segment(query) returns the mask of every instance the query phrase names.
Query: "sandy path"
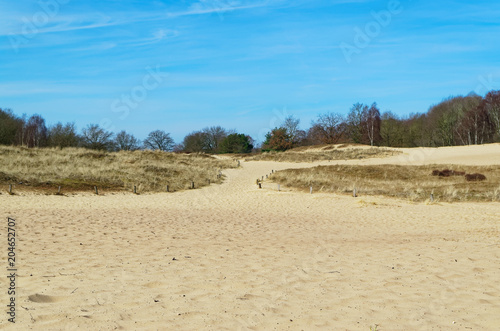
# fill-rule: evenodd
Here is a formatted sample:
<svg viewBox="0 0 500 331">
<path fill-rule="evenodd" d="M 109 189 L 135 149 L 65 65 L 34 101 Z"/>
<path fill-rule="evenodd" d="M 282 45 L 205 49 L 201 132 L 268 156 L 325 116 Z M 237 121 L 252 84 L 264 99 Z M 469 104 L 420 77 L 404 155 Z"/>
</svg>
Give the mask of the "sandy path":
<svg viewBox="0 0 500 331">
<path fill-rule="evenodd" d="M 121 194 L 100 196 L 82 195 L 69 197 L 49 196 L 0 196 L 0 210 L 3 218 L 14 216 L 18 223 L 18 329 L 57 330 L 63 329 L 226 330 L 244 329 L 259 330 L 366 330 L 378 323 L 378 330 L 415 329 L 495 330 L 500 324 L 500 203 L 413 204 L 397 200 L 378 198 L 356 199 L 346 196 L 275 191 L 275 185 L 265 183 L 262 191 L 256 188 L 255 179 L 274 170 L 310 165 L 263 162 L 242 162 L 242 169 L 226 170 L 227 179 L 223 185 L 172 194 L 141 195 Z M 442 152 L 414 162 L 448 163 L 451 157 L 463 163 L 486 162 L 477 154 L 472 161 L 455 153 Z M 482 154 L 490 163 L 500 164 L 500 159 L 490 160 L 499 145 L 491 145 Z M 0 319 L 0 329 L 12 327 L 5 316 Z M 7 277 L 0 277 L 0 288 L 7 289 Z M 388 162 L 384 160 L 361 160 L 365 163 Z M 0 302 L 8 302 L 3 289 Z M 5 230 L 3 226 L 1 235 L 5 244 Z"/>
</svg>

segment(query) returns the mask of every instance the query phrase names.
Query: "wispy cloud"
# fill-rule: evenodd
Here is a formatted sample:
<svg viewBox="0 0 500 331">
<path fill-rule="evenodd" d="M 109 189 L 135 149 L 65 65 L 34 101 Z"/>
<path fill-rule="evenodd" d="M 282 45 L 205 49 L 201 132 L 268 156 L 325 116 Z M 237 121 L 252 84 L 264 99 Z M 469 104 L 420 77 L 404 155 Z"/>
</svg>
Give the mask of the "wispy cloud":
<svg viewBox="0 0 500 331">
<path fill-rule="evenodd" d="M 64 15 L 60 14 L 48 20 L 43 24 L 36 24 L 30 21 L 27 16 L 17 17 L 15 19 L 11 19 L 9 23 L 0 28 L 0 35 L 6 36 L 9 35 L 26 35 L 27 31 L 30 34 L 39 34 L 70 31 L 92 29 L 119 24 L 117 22 L 113 22 L 109 16 L 98 13 L 92 13 L 94 14 L 78 15 Z"/>
<path fill-rule="evenodd" d="M 59 13 L 49 18 L 49 20 L 40 25 L 34 24 L 30 18 L 34 13 L 23 13 L 16 11 L 7 11 L 2 14 L 5 19 L 0 29 L 0 36 L 8 36 L 25 35 L 27 29 L 31 31 L 33 26 L 35 34 L 56 33 L 83 30 L 87 30 L 111 27 L 115 26 L 128 25 L 141 22 L 147 22 L 162 21 L 184 16 L 199 15 L 236 11 L 264 7 L 277 4 L 282 2 L 282 0 L 266 0 L 258 2 L 228 1 L 216 0 L 202 0 L 191 5 L 185 10 L 177 11 L 173 11 L 167 8 L 135 12 L 133 16 L 129 13 L 108 11 L 105 15 L 103 11 L 88 12 L 75 14 L 65 14 Z"/>
<path fill-rule="evenodd" d="M 183 11 L 168 13 L 167 16 L 172 17 L 209 14 L 243 10 L 264 7 L 271 5 L 273 2 L 269 0 L 262 1 L 258 2 L 251 2 L 245 3 L 242 1 L 232 1 L 210 0 L 201 0 L 191 5 L 187 10 Z"/>
<path fill-rule="evenodd" d="M 70 51 L 83 52 L 94 51 L 92 52 L 98 51 L 96 52 L 109 50 L 115 48 L 117 45 L 117 43 L 111 42 L 102 42 L 97 44 L 96 44 L 85 47 L 70 49 Z"/>
<path fill-rule="evenodd" d="M 97 91 L 104 91 L 108 88 L 104 86 L 88 85 L 82 85 L 81 83 L 71 82 L 61 83 L 56 83 L 48 81 L 22 81 L 18 82 L 0 83 L 0 97 L 5 97 L 28 96 L 33 97 L 33 95 L 67 95 L 85 93 L 94 93 Z"/>
<path fill-rule="evenodd" d="M 143 12 L 135 13 L 133 16 L 118 12 L 109 14 L 104 14 L 100 12 L 90 12 L 92 13 L 64 15 L 60 14 L 52 18 L 41 26 L 36 26 L 25 17 L 20 19 L 12 19 L 6 24 L 0 27 L 0 36 L 18 35 L 22 35 L 26 34 L 26 27 L 35 31 L 28 30 L 36 34 L 55 33 L 83 30 L 87 30 L 110 27 L 124 25 L 128 25 L 140 22 L 148 22 L 166 20 L 167 18 L 166 14 L 155 12 Z M 33 25 L 36 29 L 31 29 Z"/>
<path fill-rule="evenodd" d="M 145 38 L 141 39 L 128 43 L 128 45 L 133 46 L 142 46 L 159 43 L 160 42 L 166 39 L 174 38 L 178 36 L 179 35 L 179 31 L 175 30 L 161 28 L 156 30 L 152 33 L 152 37 Z"/>
</svg>

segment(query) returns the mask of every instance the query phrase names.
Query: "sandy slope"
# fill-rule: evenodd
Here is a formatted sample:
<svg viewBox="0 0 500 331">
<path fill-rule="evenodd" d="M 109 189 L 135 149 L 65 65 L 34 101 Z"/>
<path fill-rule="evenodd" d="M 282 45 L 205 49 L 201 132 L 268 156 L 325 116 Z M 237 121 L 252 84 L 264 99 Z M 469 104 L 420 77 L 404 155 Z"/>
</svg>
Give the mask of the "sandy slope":
<svg viewBox="0 0 500 331">
<path fill-rule="evenodd" d="M 500 203 L 413 204 L 397 200 L 378 198 L 357 198 L 327 194 L 306 194 L 287 191 L 277 192 L 275 185 L 265 183 L 262 191 L 256 188 L 255 179 L 277 169 L 311 165 L 264 162 L 242 162 L 242 169 L 226 170 L 227 180 L 223 185 L 172 194 L 141 195 L 121 194 L 100 196 L 84 195 L 66 197 L 52 196 L 0 196 L 0 217 L 14 216 L 18 223 L 18 329 L 55 330 L 65 329 L 224 330 L 246 329 L 257 330 L 366 330 L 378 323 L 378 330 L 473 330 L 498 329 L 500 322 Z M 380 160 L 362 160 L 361 163 L 433 163 L 500 164 L 500 145 L 490 145 L 468 148 L 408 150 L 407 155 Z M 2 304 L 7 302 L 7 278 L 2 276 L 0 282 Z M 0 320 L 0 329 L 12 328 L 4 315 Z M 5 227 L 1 226 L 1 239 L 5 246 Z M 6 265 L 4 250 L 2 261 Z"/>
</svg>

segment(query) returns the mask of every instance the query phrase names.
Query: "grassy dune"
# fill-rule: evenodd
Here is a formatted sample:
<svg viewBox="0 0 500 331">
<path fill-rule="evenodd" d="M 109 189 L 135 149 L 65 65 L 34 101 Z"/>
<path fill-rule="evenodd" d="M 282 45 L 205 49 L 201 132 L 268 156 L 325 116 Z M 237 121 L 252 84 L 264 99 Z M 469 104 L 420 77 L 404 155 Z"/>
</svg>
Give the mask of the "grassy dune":
<svg viewBox="0 0 500 331">
<path fill-rule="evenodd" d="M 322 146 L 310 146 L 297 148 L 283 152 L 265 152 L 245 159 L 248 161 L 266 161 L 289 162 L 308 162 L 334 160 L 348 160 L 386 157 L 401 154 L 400 151 L 384 148 L 363 146 L 347 145 L 326 145 Z"/>
<path fill-rule="evenodd" d="M 203 154 L 175 154 L 156 151 L 112 152 L 97 151 L 77 148 L 57 149 L 30 149 L 19 147 L 11 147 L 1 146 L 0 151 L 0 185 L 5 187 L 9 184 L 15 184 L 16 190 L 51 190 L 61 185 L 64 191 L 89 191 L 96 185 L 103 189 L 118 191 L 123 190 L 131 190 L 136 185 L 139 192 L 154 191 L 165 191 L 168 184 L 171 191 L 187 189 L 192 181 L 199 187 L 208 185 L 208 179 L 213 183 L 219 183 L 223 179 L 216 177 L 220 169 L 236 167 L 236 161 L 228 159 L 219 159 Z"/>
<path fill-rule="evenodd" d="M 284 186 L 306 191 L 312 186 L 315 191 L 352 194 L 354 186 L 359 196 L 368 195 L 378 195 L 406 199 L 413 201 L 425 201 L 429 199 L 432 192 L 436 201 L 500 201 L 500 166 L 466 166 L 444 165 L 412 166 L 385 165 L 371 166 L 337 165 L 335 166 L 321 166 L 304 169 L 290 169 L 277 172 L 271 176 L 271 180 Z M 432 176 L 432 171 L 436 169 L 451 169 L 457 171 L 464 171 L 468 173 L 481 173 L 487 177 L 487 181 L 477 182 L 467 182 L 463 176 L 442 177 Z"/>
</svg>

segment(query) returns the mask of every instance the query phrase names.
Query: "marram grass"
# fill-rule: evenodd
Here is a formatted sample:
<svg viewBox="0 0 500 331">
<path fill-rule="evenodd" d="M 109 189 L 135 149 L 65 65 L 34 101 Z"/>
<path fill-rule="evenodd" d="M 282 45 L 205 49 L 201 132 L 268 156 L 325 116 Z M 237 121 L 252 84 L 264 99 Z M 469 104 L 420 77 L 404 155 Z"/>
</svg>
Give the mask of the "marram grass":
<svg viewBox="0 0 500 331">
<path fill-rule="evenodd" d="M 118 191 L 123 190 L 132 190 L 136 185 L 138 192 L 156 192 L 165 191 L 168 184 L 170 191 L 189 189 L 192 180 L 199 187 L 208 185 L 208 179 L 212 183 L 219 183 L 224 179 L 217 176 L 221 169 L 237 167 L 236 161 L 229 159 L 220 159 L 204 154 L 177 154 L 158 151 L 129 151 L 111 152 L 90 150 L 81 148 L 70 148 L 60 149 L 56 148 L 32 149 L 20 147 L 0 146 L 0 185 L 6 187 L 10 184 L 14 184 L 18 190 L 52 190 L 61 186 L 63 192 L 74 191 L 90 191 L 95 185 L 101 189 Z"/>
<path fill-rule="evenodd" d="M 333 165 L 331 166 L 318 166 L 313 168 L 299 169 L 288 169 L 274 173 L 270 178 L 273 182 L 278 183 L 283 187 L 288 187 L 308 192 L 311 185 L 314 192 L 333 192 L 343 194 L 351 194 L 355 187 L 358 196 L 384 196 L 403 199 L 411 201 L 428 201 L 433 193 L 434 202 L 483 201 L 500 201 L 500 166 L 470 166 L 448 165 L 405 166 L 401 165 L 377 165 L 373 166 L 351 165 Z M 487 180 L 478 182 L 467 182 L 464 176 L 439 177 L 432 175 L 433 170 L 442 170 L 447 169 L 469 173 L 480 173 L 485 175 Z"/>
<path fill-rule="evenodd" d="M 335 160 L 349 160 L 387 157 L 401 154 L 401 151 L 386 148 L 362 146 L 336 145 L 324 145 L 322 146 L 307 146 L 297 148 L 283 152 L 266 152 L 252 156 L 247 158 L 248 161 L 265 161 L 288 162 L 309 162 Z"/>
</svg>

